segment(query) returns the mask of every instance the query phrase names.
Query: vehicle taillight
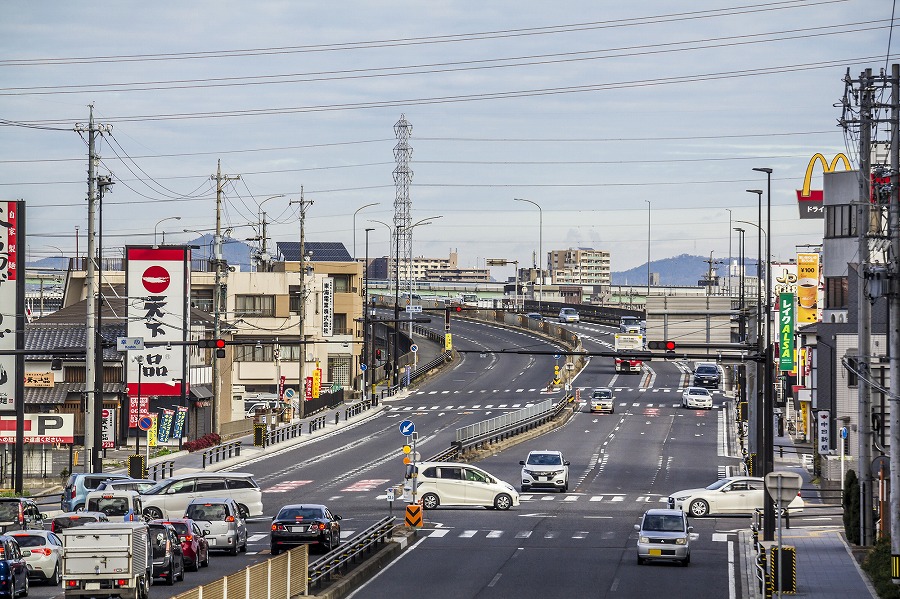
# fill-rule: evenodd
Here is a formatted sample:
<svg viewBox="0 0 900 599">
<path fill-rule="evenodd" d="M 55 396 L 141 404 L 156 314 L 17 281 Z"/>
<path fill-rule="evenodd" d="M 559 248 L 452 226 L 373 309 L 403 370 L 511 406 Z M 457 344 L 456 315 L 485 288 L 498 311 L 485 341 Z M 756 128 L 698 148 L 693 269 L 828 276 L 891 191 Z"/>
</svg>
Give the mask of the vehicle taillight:
<svg viewBox="0 0 900 599">
<path fill-rule="evenodd" d="M 193 540 L 193 535 L 186 535 L 182 537 L 182 542 L 192 542 Z"/>
<path fill-rule="evenodd" d="M 20 502 L 18 505 L 18 522 L 20 523 L 24 523 L 24 513 L 23 506 Z"/>
<path fill-rule="evenodd" d="M 77 588 L 78 586 L 78 581 L 76 580 L 67 580 L 66 583 L 66 587 L 71 588 Z"/>
<path fill-rule="evenodd" d="M 129 581 L 126 579 L 120 579 L 115 581 L 116 586 L 119 587 L 124 587 L 128 585 Z"/>
<path fill-rule="evenodd" d="M 319 530 L 325 530 L 326 528 L 325 524 L 323 523 L 319 523 L 318 526 Z"/>
<path fill-rule="evenodd" d="M 275 524 L 273 523 L 271 527 L 272 532 L 273 531 L 282 531 L 286 530 L 284 525 L 282 524 Z"/>
<path fill-rule="evenodd" d="M 232 516 L 227 516 L 225 519 L 226 522 L 234 522 L 235 520 L 236 519 Z"/>
</svg>

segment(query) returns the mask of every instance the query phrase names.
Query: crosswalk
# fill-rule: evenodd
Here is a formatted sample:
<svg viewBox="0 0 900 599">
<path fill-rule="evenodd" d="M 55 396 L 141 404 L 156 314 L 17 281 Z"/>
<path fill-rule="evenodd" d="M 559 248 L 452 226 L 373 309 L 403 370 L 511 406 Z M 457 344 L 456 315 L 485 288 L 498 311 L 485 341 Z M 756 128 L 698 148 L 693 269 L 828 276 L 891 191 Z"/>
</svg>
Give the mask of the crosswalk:
<svg viewBox="0 0 900 599">
<path fill-rule="evenodd" d="M 414 389 L 410 391 L 410 396 L 440 397 L 458 395 L 465 395 L 500 394 L 542 393 L 546 390 L 542 388 L 493 388 L 461 390 L 433 390 L 427 391 Z M 674 393 L 681 394 L 686 387 L 681 386 L 671 387 L 617 387 L 610 387 L 614 392 L 619 393 L 623 392 L 645 394 L 665 394 Z M 725 395 L 721 389 L 710 389 L 710 395 Z M 584 393 L 596 387 L 576 387 L 576 389 Z"/>
<path fill-rule="evenodd" d="M 620 494 L 616 493 L 598 494 L 572 493 L 525 493 L 519 495 L 520 504 L 546 504 L 551 502 L 569 504 L 582 503 L 599 504 L 597 503 L 614 504 L 632 503 L 649 504 L 667 504 L 667 496 L 652 494 Z M 376 501 L 387 501 L 387 493 L 376 496 Z"/>
<path fill-rule="evenodd" d="M 544 531 L 524 530 L 511 531 L 494 529 L 471 529 L 435 528 L 420 530 L 419 535 L 433 539 L 451 538 L 462 539 L 476 539 L 481 538 L 499 540 L 509 538 L 517 540 L 535 539 L 546 540 L 562 539 L 589 540 L 593 537 L 607 540 L 611 537 L 609 531 L 569 530 L 548 530 Z M 709 533 L 709 540 L 716 542 L 722 542 L 728 540 L 729 535 L 734 539 L 734 533 Z"/>
<path fill-rule="evenodd" d="M 530 407 L 535 404 L 528 402 L 521 402 L 519 403 L 489 403 L 483 404 L 479 403 L 469 404 L 426 404 L 414 406 L 410 405 L 400 406 L 402 405 L 389 406 L 385 409 L 388 417 L 396 417 L 401 414 L 412 412 L 458 411 L 501 410 L 515 410 L 525 407 Z M 676 402 L 670 401 L 621 401 L 616 404 L 616 408 L 625 409 L 630 407 L 639 408 L 682 408 L 680 400 Z M 719 410 L 724 409 L 722 405 L 714 404 L 712 410 Z"/>
</svg>

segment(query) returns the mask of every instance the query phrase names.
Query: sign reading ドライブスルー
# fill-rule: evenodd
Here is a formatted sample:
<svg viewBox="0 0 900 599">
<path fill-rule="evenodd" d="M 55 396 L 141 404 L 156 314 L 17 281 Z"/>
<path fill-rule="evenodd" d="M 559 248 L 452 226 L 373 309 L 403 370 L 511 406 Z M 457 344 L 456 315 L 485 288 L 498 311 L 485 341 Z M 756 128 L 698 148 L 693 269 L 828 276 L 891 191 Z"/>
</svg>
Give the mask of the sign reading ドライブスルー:
<svg viewBox="0 0 900 599">
<path fill-rule="evenodd" d="M 794 371 L 794 293 L 780 293 L 778 300 L 778 324 L 779 346 L 779 369 L 783 371 Z"/>
<path fill-rule="evenodd" d="M 189 294 L 189 275 L 190 256 L 188 248 L 178 247 L 153 248 L 147 247 L 126 247 L 126 276 L 128 301 L 127 336 L 143 338 L 145 350 L 128 351 L 127 370 L 128 394 L 135 409 L 129 409 L 129 427 L 135 427 L 140 417 L 146 414 L 146 396 L 180 396 L 184 372 L 184 342 L 187 325 L 187 305 Z"/>
<path fill-rule="evenodd" d="M 0 355 L 0 412 L 12 411 L 16 410 L 16 402 L 22 400 L 17 397 L 17 381 L 16 368 L 17 358 L 12 351 L 17 349 L 17 338 L 17 331 L 24 327 L 24 319 L 16 316 L 24 313 L 24 305 L 20 306 L 19 295 L 24 301 L 24 291 L 20 294 L 18 290 L 20 286 L 24 286 L 24 277 L 16 275 L 20 272 L 24 275 L 24 264 L 19 264 L 20 254 L 18 244 L 19 215 L 20 202 L 0 202 L 0 350 L 10 350 L 10 355 Z M 24 373 L 17 375 L 21 378 Z"/>
</svg>

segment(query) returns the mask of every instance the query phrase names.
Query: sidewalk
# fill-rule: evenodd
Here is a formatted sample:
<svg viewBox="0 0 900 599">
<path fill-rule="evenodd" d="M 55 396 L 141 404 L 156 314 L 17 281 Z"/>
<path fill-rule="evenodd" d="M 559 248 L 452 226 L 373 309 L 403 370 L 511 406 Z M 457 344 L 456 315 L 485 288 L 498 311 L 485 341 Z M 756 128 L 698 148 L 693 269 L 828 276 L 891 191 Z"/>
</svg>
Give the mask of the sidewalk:
<svg viewBox="0 0 900 599">
<path fill-rule="evenodd" d="M 797 590 L 796 597 L 808 596 L 818 599 L 877 598 L 877 594 L 852 554 L 844 537 L 842 525 L 813 526 L 803 525 L 799 528 L 797 521 L 805 517 L 815 517 L 815 512 L 808 509 L 795 519 L 794 527 L 782 530 L 783 545 L 796 547 L 796 568 Z M 756 554 L 750 529 L 739 533 L 739 542 L 742 548 L 742 564 L 745 575 L 744 581 L 747 591 L 744 596 L 756 599 L 764 597 L 758 586 L 756 575 Z M 784 452 L 780 457 L 776 446 L 794 447 L 790 437 L 776 437 L 775 469 L 796 472 L 803 476 L 805 486 L 810 486 L 810 474 L 801 464 L 798 454 L 794 450 Z M 822 502 L 819 498 L 804 498 L 807 506 Z M 774 543 L 764 542 L 768 547 L 777 544 L 777 528 Z"/>
</svg>

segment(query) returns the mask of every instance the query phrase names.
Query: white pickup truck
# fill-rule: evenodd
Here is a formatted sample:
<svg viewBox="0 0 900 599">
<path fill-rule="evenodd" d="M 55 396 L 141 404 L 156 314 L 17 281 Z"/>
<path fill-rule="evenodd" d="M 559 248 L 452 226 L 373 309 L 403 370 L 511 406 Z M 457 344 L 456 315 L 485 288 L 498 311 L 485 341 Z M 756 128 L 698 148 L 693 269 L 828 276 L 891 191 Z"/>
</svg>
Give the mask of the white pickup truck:
<svg viewBox="0 0 900 599">
<path fill-rule="evenodd" d="M 616 372 L 640 372 L 644 363 L 641 359 L 626 355 L 629 350 L 642 351 L 644 348 L 643 335 L 628 333 L 616 333 L 614 348 L 617 352 L 623 352 L 623 355 L 615 357 L 615 368 Z"/>
<path fill-rule="evenodd" d="M 63 571 L 62 582 L 65 597 L 120 597 L 124 599 L 147 599 L 152 581 L 152 557 L 148 527 L 142 522 L 98 522 L 65 529 L 62 534 L 63 547 L 62 556 Z"/>
</svg>

